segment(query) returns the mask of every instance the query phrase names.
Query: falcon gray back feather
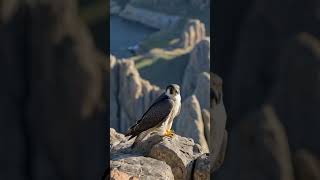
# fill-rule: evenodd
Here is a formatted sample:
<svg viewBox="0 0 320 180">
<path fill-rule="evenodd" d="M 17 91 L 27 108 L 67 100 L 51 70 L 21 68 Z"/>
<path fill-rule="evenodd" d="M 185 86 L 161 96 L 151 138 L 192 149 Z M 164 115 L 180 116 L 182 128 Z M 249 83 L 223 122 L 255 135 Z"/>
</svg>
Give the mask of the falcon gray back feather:
<svg viewBox="0 0 320 180">
<path fill-rule="evenodd" d="M 164 122 L 170 113 L 173 108 L 174 103 L 172 99 L 171 99 L 163 93 L 162 95 L 158 97 L 145 113 L 143 115 L 141 119 L 136 122 L 137 123 L 132 126 L 131 126 L 125 136 L 131 136 L 129 140 L 133 138 L 143 132 L 151 128 L 159 126 L 163 122 Z"/>
</svg>

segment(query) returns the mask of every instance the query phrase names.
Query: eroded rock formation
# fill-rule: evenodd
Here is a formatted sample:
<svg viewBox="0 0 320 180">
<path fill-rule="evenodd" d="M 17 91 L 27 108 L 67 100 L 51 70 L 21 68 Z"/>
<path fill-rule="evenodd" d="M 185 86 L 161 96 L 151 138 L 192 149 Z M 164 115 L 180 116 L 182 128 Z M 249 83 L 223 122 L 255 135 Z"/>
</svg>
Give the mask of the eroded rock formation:
<svg viewBox="0 0 320 180">
<path fill-rule="evenodd" d="M 111 54 L 110 59 L 110 67 L 111 71 L 110 75 L 111 87 L 110 93 L 111 105 L 110 109 L 111 127 L 112 127 L 121 132 L 126 132 L 128 128 L 138 120 L 143 114 L 155 99 L 162 93 L 159 87 L 152 85 L 147 81 L 141 78 L 137 70 L 133 61 L 129 60 L 116 60 Z"/>
<path fill-rule="evenodd" d="M 147 138 L 132 150 L 131 147 L 133 140 L 128 141 L 127 138 L 113 130 L 110 131 L 110 137 L 122 137 L 117 141 L 121 143 L 110 144 L 111 160 L 111 171 L 119 171 L 126 174 L 144 179 L 148 179 L 148 177 L 163 179 L 165 178 L 182 180 L 196 178 L 194 179 L 199 179 L 210 176 L 210 164 L 208 155 L 204 153 L 200 145 L 195 143 L 192 139 L 176 135 L 171 138 L 166 137 L 162 137 L 156 134 L 152 134 L 146 137 Z"/>
</svg>

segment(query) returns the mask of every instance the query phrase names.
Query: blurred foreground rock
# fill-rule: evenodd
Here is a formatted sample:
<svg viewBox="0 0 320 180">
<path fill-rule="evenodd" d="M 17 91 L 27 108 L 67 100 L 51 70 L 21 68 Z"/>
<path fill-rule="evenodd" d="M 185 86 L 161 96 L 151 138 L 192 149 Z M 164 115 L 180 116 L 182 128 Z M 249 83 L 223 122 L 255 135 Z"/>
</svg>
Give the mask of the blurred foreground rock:
<svg viewBox="0 0 320 180">
<path fill-rule="evenodd" d="M 37 180 L 46 179 L 50 180 L 57 179 L 75 179 L 80 180 L 99 179 L 103 173 L 105 164 L 105 142 L 104 138 L 105 126 L 106 95 L 105 90 L 105 58 L 96 48 L 89 30 L 78 15 L 76 2 L 72 0 L 56 1 L 32 1 L 10 0 L 0 2 L 0 81 L 1 85 L 0 92 L 0 143 L 1 149 L 0 158 L 2 162 L 0 166 L 0 179 L 33 179 Z"/>
</svg>

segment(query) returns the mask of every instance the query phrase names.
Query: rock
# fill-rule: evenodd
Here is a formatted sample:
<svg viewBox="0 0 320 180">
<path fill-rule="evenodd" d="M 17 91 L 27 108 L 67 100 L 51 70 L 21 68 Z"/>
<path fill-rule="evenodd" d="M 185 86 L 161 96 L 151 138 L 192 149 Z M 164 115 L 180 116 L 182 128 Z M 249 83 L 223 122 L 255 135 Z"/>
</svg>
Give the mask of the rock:
<svg viewBox="0 0 320 180">
<path fill-rule="evenodd" d="M 320 162 L 318 158 L 313 154 L 307 150 L 302 150 L 298 150 L 295 154 L 294 152 L 294 167 L 296 176 L 296 180 L 319 180 L 320 178 Z"/>
<path fill-rule="evenodd" d="M 152 11 L 145 9 L 135 7 L 129 4 L 127 4 L 124 9 L 119 15 L 124 18 L 129 20 L 138 22 L 150 27 L 158 29 L 165 29 L 170 27 L 176 24 L 180 19 L 180 17 L 176 16 L 172 16 L 157 12 Z"/>
<path fill-rule="evenodd" d="M 197 143 L 199 143 L 204 150 L 205 152 L 209 152 L 208 145 L 205 137 L 204 126 L 200 106 L 196 96 L 193 95 L 189 97 L 182 103 L 181 110 L 181 112 L 177 120 L 175 120 L 175 129 L 177 133 L 179 135 L 191 138 Z"/>
<path fill-rule="evenodd" d="M 91 34 L 78 15 L 76 2 L 72 0 L 60 1 L 15 1 L 1 1 L 0 20 L 0 81 L 3 86 L 0 89 L 0 114 L 1 148 L 0 159 L 6 162 L 6 170 L 0 173 L 0 179 L 24 179 L 28 177 L 35 179 L 41 179 L 45 177 L 49 179 L 58 179 L 62 177 L 66 179 L 99 179 L 105 167 L 105 149 L 105 133 L 107 101 L 105 87 L 106 82 L 105 75 L 105 56 L 99 53 L 93 42 Z"/>
<path fill-rule="evenodd" d="M 174 179 L 179 180 L 190 179 L 192 176 L 193 166 L 194 160 L 198 157 L 203 153 L 202 149 L 200 145 L 194 143 L 194 142 L 191 138 L 187 138 L 179 136 L 180 135 L 176 135 L 171 138 L 164 138 L 164 140 L 157 144 L 152 147 L 148 156 L 158 160 L 163 161 L 171 167 L 174 177 Z"/>
<path fill-rule="evenodd" d="M 210 37 L 206 38 L 206 35 L 205 26 L 200 20 L 196 19 L 189 19 L 185 24 L 184 29 L 183 29 L 179 46 L 182 48 L 192 48 L 198 43 L 204 39 L 210 39 L 208 38 Z M 210 40 L 209 41 L 210 43 Z"/>
<path fill-rule="evenodd" d="M 110 173 L 110 180 L 138 180 L 138 178 L 134 176 L 131 176 L 124 172 L 120 171 L 116 169 L 112 169 Z M 109 180 L 109 178 L 104 179 L 107 180 Z"/>
<path fill-rule="evenodd" d="M 124 176 L 135 179 L 148 180 L 158 179 L 161 180 L 174 180 L 174 179 L 170 166 L 165 163 L 165 162 L 157 160 L 152 158 L 140 156 L 124 155 L 118 157 L 111 160 L 110 162 L 110 166 L 112 171 L 121 172 L 117 174 L 124 174 Z"/>
<path fill-rule="evenodd" d="M 216 172 L 222 165 L 224 161 L 227 149 L 228 138 L 228 134 L 226 130 L 225 129 L 222 142 L 220 146 L 218 147 L 210 147 L 210 152 L 209 156 L 210 160 L 210 171 L 212 174 Z M 213 142 L 212 144 L 214 144 Z"/>
<path fill-rule="evenodd" d="M 193 180 L 209 180 L 210 178 L 210 160 L 208 154 L 203 154 L 196 159 L 195 164 L 193 175 Z"/>
<path fill-rule="evenodd" d="M 125 140 L 126 138 L 123 134 L 117 133 L 115 129 L 114 128 L 110 128 L 110 145 L 114 146 Z"/>
<path fill-rule="evenodd" d="M 201 109 L 205 109 L 209 110 L 210 108 L 210 76 L 208 72 L 203 72 L 198 75 L 197 82 L 195 83 L 197 83 L 196 87 L 194 91 L 194 95 L 196 96 L 199 101 L 199 102 Z"/>
<path fill-rule="evenodd" d="M 204 109 L 202 109 L 202 112 L 201 112 L 204 125 L 205 137 L 209 145 L 210 143 L 209 144 L 210 140 L 210 112 L 208 110 Z"/>
<path fill-rule="evenodd" d="M 228 148 L 229 150 L 223 166 L 219 170 L 218 176 L 213 178 L 220 179 L 234 179 L 243 180 L 254 179 L 265 180 L 269 179 L 276 180 L 294 180 L 292 165 L 289 147 L 285 131 L 281 123 L 278 119 L 271 105 L 265 105 L 262 110 L 251 114 L 246 119 L 242 120 L 242 123 L 235 126 L 230 136 L 231 137 Z"/>
<path fill-rule="evenodd" d="M 226 148 L 227 140 L 227 134 L 225 129 L 227 117 L 226 112 L 223 101 L 222 84 L 222 79 L 217 75 L 213 73 L 211 73 L 210 84 L 210 89 L 212 97 L 211 98 L 210 130 L 210 139 L 209 143 L 210 155 L 212 161 L 211 161 L 213 169 L 216 170 L 222 163 L 223 162 L 219 162 L 219 159 L 223 161 L 223 157 L 222 159 L 220 159 L 221 155 L 222 152 L 223 155 L 223 148 Z"/>
<path fill-rule="evenodd" d="M 110 109 L 110 116 L 111 120 L 110 125 L 118 131 L 122 132 L 126 132 L 128 128 L 138 120 L 152 103 L 162 92 L 158 86 L 152 85 L 147 81 L 141 78 L 132 60 L 124 60 L 118 61 L 112 56 L 110 56 L 110 67 L 111 65 L 110 82 L 111 80 L 110 98 L 112 101 Z"/>
<path fill-rule="evenodd" d="M 210 68 L 210 40 L 211 39 L 207 38 L 200 41 L 194 48 L 190 54 L 190 59 L 188 64 L 185 70 L 183 79 L 182 88 L 182 98 L 185 98 L 193 94 L 195 89 L 197 85 L 197 81 L 199 74 L 205 72 L 209 72 Z"/>
<path fill-rule="evenodd" d="M 127 141 L 126 139 L 117 144 L 110 149 L 111 157 L 111 169 L 115 169 L 131 176 L 135 176 L 144 179 L 165 179 L 164 177 L 171 179 L 191 179 L 191 177 L 202 177 L 207 175 L 205 174 L 211 170 L 207 169 L 210 167 L 209 162 L 208 155 L 204 153 L 200 145 L 195 143 L 191 138 L 182 137 L 176 134 L 171 138 L 165 137 L 161 137 L 156 133 L 151 133 L 135 148 L 131 150 L 131 146 L 134 140 Z M 118 134 L 118 133 L 112 130 L 112 132 Z"/>
</svg>

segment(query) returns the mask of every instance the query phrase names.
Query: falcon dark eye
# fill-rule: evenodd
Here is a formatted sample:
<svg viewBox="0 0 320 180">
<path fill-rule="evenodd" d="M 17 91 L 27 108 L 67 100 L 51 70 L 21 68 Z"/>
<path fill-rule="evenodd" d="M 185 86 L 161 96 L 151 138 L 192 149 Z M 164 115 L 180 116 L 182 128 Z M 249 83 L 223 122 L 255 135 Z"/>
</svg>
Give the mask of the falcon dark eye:
<svg viewBox="0 0 320 180">
<path fill-rule="evenodd" d="M 170 94 L 173 94 L 174 92 L 174 91 L 171 87 L 170 89 Z"/>
</svg>

